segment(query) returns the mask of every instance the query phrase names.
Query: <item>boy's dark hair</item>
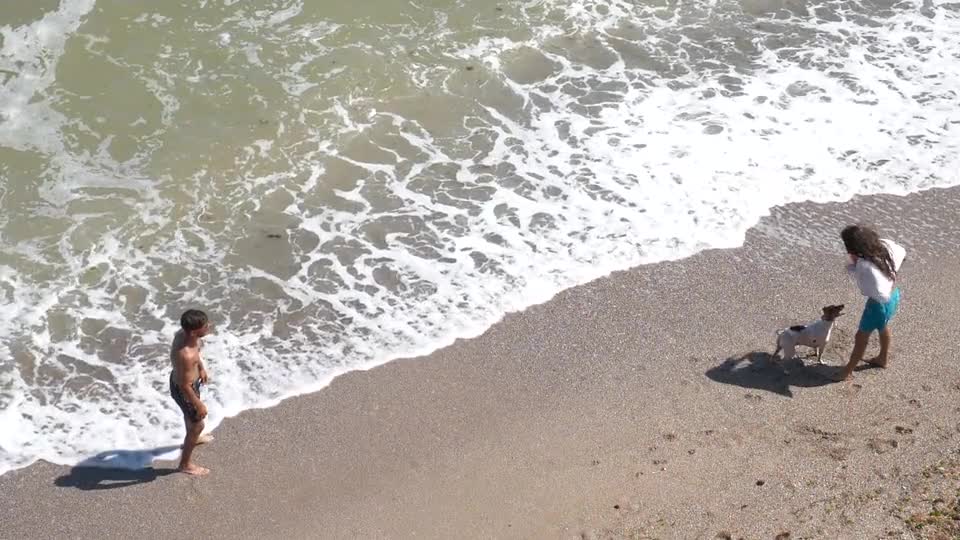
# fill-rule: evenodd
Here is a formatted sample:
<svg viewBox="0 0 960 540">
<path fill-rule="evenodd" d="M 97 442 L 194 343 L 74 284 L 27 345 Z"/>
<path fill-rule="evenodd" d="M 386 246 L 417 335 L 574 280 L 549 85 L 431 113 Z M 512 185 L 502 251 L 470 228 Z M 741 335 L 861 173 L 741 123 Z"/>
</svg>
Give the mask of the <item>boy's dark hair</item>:
<svg viewBox="0 0 960 540">
<path fill-rule="evenodd" d="M 892 280 L 895 279 L 894 263 L 888 249 L 882 242 L 878 233 L 873 229 L 865 225 L 858 224 L 845 227 L 840 234 L 846 249 L 848 253 L 864 259 L 872 263 L 885 275 Z"/>
<path fill-rule="evenodd" d="M 195 309 L 189 309 L 182 314 L 180 319 L 181 327 L 186 331 L 194 331 L 203 328 L 208 322 L 208 318 L 205 312 Z"/>
</svg>

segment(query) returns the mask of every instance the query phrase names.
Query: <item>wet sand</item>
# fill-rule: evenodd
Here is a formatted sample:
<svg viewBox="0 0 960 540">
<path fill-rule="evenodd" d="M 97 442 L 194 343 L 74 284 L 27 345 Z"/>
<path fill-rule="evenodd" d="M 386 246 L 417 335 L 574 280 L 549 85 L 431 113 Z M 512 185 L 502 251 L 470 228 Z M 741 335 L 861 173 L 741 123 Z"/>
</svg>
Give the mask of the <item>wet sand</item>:
<svg viewBox="0 0 960 540">
<path fill-rule="evenodd" d="M 171 472 L 172 463 L 156 462 L 154 468 L 136 472 L 62 467 L 41 463 L 0 477 L 1 538 L 94 538 L 203 536 L 223 538 L 913 538 L 918 515 L 953 502 L 960 385 L 956 339 L 960 308 L 957 277 L 960 266 L 960 188 L 902 196 L 867 197 L 841 204 L 799 204 L 777 209 L 749 232 L 743 248 L 705 252 L 684 260 L 641 267 L 568 290 L 546 303 L 509 316 L 478 338 L 459 342 L 433 354 L 342 376 L 322 391 L 224 421 L 213 443 L 197 450 L 197 462 L 212 469 L 211 477 L 195 479 Z M 833 382 L 849 351 L 863 301 L 843 270 L 845 258 L 837 233 L 846 222 L 873 222 L 909 250 L 902 277 L 903 301 L 894 328 L 894 349 L 889 369 L 860 369 L 851 383 Z M 832 366 L 770 361 L 775 329 L 817 318 L 821 305 L 848 304 L 824 359 Z"/>
</svg>

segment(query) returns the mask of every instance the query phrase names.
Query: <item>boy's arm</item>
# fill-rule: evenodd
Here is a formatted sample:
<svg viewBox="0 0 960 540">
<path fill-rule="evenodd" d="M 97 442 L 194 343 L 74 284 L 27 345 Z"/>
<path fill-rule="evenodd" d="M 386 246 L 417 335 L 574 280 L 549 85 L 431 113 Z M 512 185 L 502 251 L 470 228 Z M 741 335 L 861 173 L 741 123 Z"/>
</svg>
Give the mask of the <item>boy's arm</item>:
<svg viewBox="0 0 960 540">
<path fill-rule="evenodd" d="M 199 377 L 202 384 L 208 384 L 208 375 L 203 362 L 202 358 L 198 354 L 198 359 Z"/>
<path fill-rule="evenodd" d="M 202 356 L 199 351 L 202 350 L 204 343 L 202 339 L 199 342 L 199 348 L 197 353 L 198 369 L 198 373 L 200 380 L 202 384 L 208 384 L 208 375 L 206 371 Z"/>
</svg>

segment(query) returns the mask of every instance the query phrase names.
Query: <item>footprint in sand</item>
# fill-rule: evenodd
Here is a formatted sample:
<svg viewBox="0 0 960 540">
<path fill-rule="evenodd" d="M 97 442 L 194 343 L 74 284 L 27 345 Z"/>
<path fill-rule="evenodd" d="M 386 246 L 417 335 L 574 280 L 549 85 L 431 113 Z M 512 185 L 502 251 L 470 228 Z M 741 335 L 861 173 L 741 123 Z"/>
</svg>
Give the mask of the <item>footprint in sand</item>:
<svg viewBox="0 0 960 540">
<path fill-rule="evenodd" d="M 843 386 L 842 392 L 850 396 L 855 395 L 861 392 L 863 387 L 860 383 L 850 383 Z"/>
<path fill-rule="evenodd" d="M 913 398 L 908 401 L 909 404 L 919 409 L 922 405 L 919 399 Z"/>
<path fill-rule="evenodd" d="M 748 394 L 745 394 L 745 399 L 756 401 L 758 401 L 763 400 L 761 396 L 750 393 L 746 393 Z"/>
<path fill-rule="evenodd" d="M 895 429 L 896 433 L 903 435 L 904 434 L 911 434 L 913 433 L 913 429 L 901 426 L 895 426 Z"/>
<path fill-rule="evenodd" d="M 845 461 L 849 456 L 852 452 L 852 450 L 846 447 L 841 446 L 829 449 L 827 453 L 830 457 L 836 461 Z"/>
<path fill-rule="evenodd" d="M 893 450 L 899 447 L 899 442 L 894 439 L 887 439 L 873 438 L 868 441 L 867 446 L 877 454 L 883 454 Z"/>
<path fill-rule="evenodd" d="M 811 434 L 825 441 L 836 442 L 840 441 L 841 437 L 840 433 L 822 430 L 814 426 L 805 425 L 801 425 L 798 429 L 799 432 L 804 433 Z"/>
</svg>

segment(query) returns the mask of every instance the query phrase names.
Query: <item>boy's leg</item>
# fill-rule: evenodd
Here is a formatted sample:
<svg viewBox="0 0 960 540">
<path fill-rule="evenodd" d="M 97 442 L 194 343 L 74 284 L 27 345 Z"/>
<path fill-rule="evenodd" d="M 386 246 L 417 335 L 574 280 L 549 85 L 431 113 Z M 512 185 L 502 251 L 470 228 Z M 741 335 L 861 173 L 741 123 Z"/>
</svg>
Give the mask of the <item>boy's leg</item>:
<svg viewBox="0 0 960 540">
<path fill-rule="evenodd" d="M 862 359 L 869 341 L 870 333 L 858 330 L 855 336 L 855 340 L 854 347 L 851 353 L 849 361 L 847 365 L 843 370 L 841 378 L 845 380 L 849 379 L 851 376 L 855 367 Z"/>
<path fill-rule="evenodd" d="M 186 431 L 186 435 L 184 440 L 179 468 L 180 471 L 191 475 L 202 476 L 208 474 L 209 470 L 203 467 L 196 465 L 191 462 L 192 453 L 197 444 L 201 433 L 204 427 L 203 419 L 198 422 L 193 422 L 185 416 Z"/>
</svg>

